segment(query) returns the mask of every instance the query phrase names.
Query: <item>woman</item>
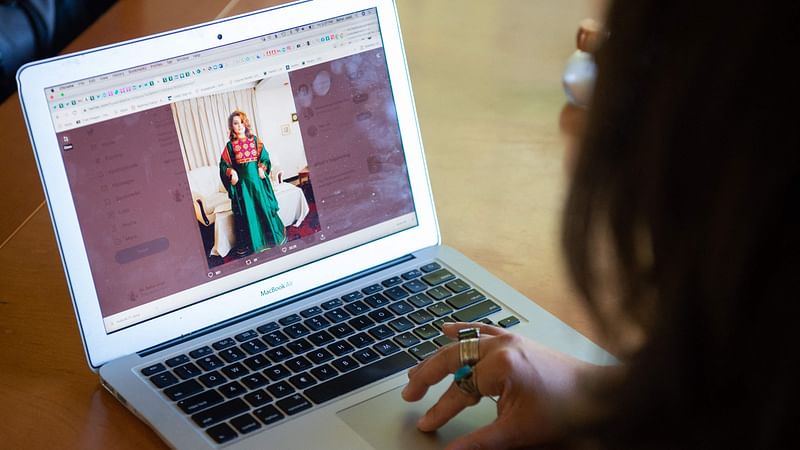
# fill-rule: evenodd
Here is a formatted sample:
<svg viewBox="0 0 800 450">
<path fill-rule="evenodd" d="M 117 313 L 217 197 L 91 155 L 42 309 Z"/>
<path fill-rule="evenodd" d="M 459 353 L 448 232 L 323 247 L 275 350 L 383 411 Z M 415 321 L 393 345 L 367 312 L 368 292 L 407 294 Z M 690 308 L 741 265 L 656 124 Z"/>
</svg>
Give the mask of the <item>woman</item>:
<svg viewBox="0 0 800 450">
<path fill-rule="evenodd" d="M 605 334 L 604 344 L 621 359 L 619 367 L 593 367 L 496 328 L 481 325 L 477 364 L 465 371 L 471 383 L 455 383 L 417 424 L 422 431 L 435 430 L 482 395 L 498 396 L 498 420 L 452 443 L 448 449 L 507 448 L 552 443 L 599 448 L 789 448 L 795 446 L 793 412 L 800 398 L 800 353 L 796 345 L 798 281 L 800 277 L 800 224 L 794 211 L 800 198 L 800 149 L 796 111 L 798 93 L 780 82 L 786 55 L 795 55 L 798 40 L 794 32 L 799 15 L 796 2 L 722 2 L 619 0 L 612 3 L 606 23 L 611 36 L 597 52 L 598 78 L 563 217 L 563 244 L 570 273 Z M 409 372 L 404 398 L 412 402 L 423 397 L 428 387 L 460 368 L 458 343 L 445 348 Z M 450 324 L 444 331 L 452 337 L 472 324 Z"/>
<path fill-rule="evenodd" d="M 284 225 L 278 215 L 279 206 L 268 177 L 271 167 L 269 156 L 263 144 L 251 131 L 248 117 L 244 112 L 236 110 L 228 117 L 229 141 L 223 150 L 220 160 L 220 177 L 231 199 L 237 240 L 237 254 L 241 256 L 250 252 L 259 252 L 284 242 L 286 238 Z"/>
</svg>

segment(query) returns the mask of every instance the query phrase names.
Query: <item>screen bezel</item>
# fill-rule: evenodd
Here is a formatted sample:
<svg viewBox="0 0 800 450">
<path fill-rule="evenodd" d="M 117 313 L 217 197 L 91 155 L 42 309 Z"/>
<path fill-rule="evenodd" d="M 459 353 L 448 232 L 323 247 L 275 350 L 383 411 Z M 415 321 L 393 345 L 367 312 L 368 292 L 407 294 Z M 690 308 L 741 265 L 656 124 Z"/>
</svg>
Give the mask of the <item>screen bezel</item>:
<svg viewBox="0 0 800 450">
<path fill-rule="evenodd" d="M 309 0 L 286 5 L 48 60 L 31 63 L 21 68 L 17 75 L 21 103 L 41 177 L 89 365 L 95 370 L 111 360 L 140 351 L 280 301 L 440 242 L 433 201 L 395 5 L 392 0 L 357 0 L 346 2 L 331 0 Z M 366 9 L 376 7 L 378 16 L 418 224 L 413 227 L 277 275 L 269 275 L 269 263 L 250 270 L 263 271 L 264 279 L 252 284 L 109 334 L 105 329 L 76 212 L 44 90 L 50 86 L 103 74 L 220 46 Z M 259 293 L 278 285 L 289 285 L 266 296 Z"/>
</svg>

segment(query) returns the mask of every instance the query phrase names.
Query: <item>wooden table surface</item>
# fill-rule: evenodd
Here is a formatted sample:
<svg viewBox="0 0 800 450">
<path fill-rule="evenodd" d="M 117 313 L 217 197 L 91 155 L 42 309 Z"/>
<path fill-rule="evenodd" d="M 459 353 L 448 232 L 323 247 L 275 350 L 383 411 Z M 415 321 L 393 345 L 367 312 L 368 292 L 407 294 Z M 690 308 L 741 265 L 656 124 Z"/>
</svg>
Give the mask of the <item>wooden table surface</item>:
<svg viewBox="0 0 800 450">
<path fill-rule="evenodd" d="M 566 61 L 575 48 L 575 33 L 580 19 L 599 15 L 602 0 L 397 0 L 423 138 L 444 243 L 455 247 L 589 337 L 597 337 L 565 276 L 558 240 L 561 206 L 566 184 L 563 157 L 569 138 L 559 129 L 559 117 L 566 101 L 559 80 Z M 6 167 L 0 203 L 0 448 L 147 448 L 164 446 L 157 436 L 100 387 L 97 376 L 88 370 L 41 186 L 16 94 L 0 105 L 0 140 Z M 274 5 L 280 1 L 232 0 L 121 0 L 65 50 L 75 51 Z"/>
</svg>

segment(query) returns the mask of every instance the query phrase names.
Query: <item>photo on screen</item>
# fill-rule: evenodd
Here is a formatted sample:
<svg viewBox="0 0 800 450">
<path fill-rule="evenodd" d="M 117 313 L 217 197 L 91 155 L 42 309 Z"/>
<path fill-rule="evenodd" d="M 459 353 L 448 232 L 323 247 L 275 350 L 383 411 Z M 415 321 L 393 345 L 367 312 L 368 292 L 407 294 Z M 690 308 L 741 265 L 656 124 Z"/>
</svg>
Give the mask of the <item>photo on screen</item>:
<svg viewBox="0 0 800 450">
<path fill-rule="evenodd" d="M 293 91 L 287 74 L 280 74 L 253 82 L 230 91 L 218 92 L 172 103 L 171 108 L 190 188 L 197 227 L 201 237 L 209 268 L 267 251 L 278 251 L 289 242 L 311 236 L 321 230 L 303 139 L 300 130 Z"/>
</svg>

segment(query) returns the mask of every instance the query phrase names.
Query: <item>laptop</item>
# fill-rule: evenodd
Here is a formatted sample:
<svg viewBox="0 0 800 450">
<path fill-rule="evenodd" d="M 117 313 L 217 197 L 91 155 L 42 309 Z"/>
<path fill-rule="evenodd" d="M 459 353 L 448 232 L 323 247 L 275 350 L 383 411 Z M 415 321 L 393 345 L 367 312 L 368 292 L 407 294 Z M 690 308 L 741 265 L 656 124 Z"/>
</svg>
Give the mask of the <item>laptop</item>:
<svg viewBox="0 0 800 450">
<path fill-rule="evenodd" d="M 454 438 L 492 421 L 496 410 L 490 398 L 465 412 L 436 433 L 421 434 L 413 424 L 450 384 L 445 379 L 421 402 L 409 404 L 399 398 L 407 370 L 451 341 L 439 331 L 445 321 L 483 321 L 507 328 L 582 359 L 602 364 L 613 359 L 599 347 L 455 250 L 441 244 L 395 4 L 390 0 L 308 0 L 30 64 L 18 71 L 19 92 L 87 358 L 105 388 L 174 448 L 440 448 Z"/>
</svg>

